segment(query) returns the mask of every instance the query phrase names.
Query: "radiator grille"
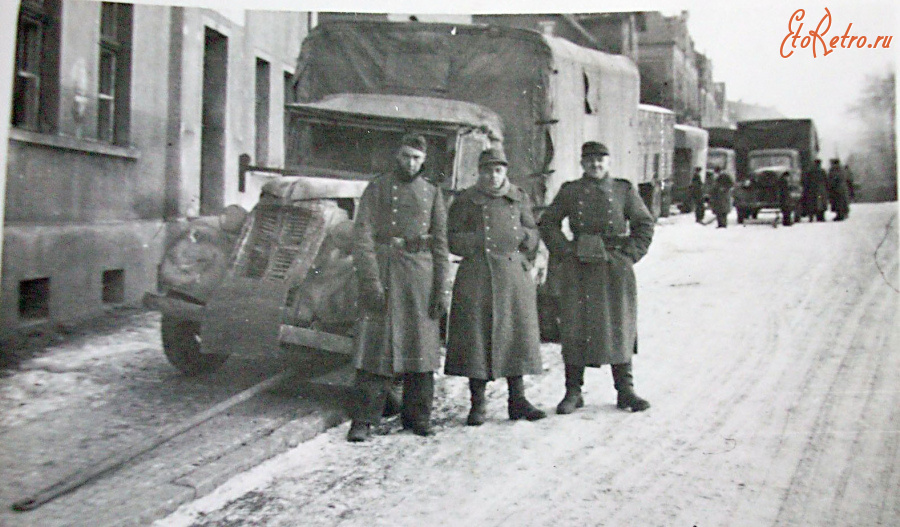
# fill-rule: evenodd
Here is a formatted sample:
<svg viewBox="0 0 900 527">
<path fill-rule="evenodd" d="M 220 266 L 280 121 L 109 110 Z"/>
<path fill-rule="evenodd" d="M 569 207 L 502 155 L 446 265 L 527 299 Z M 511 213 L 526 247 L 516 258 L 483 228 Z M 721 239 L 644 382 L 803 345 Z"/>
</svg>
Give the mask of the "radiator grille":
<svg viewBox="0 0 900 527">
<path fill-rule="evenodd" d="M 272 282 L 284 281 L 296 258 L 312 258 L 316 254 L 304 254 L 310 252 L 310 241 L 320 234 L 315 231 L 322 228 L 321 221 L 312 221 L 322 214 L 314 207 L 258 205 L 254 211 L 253 224 L 248 235 L 247 243 L 237 257 L 235 269 L 237 275 Z"/>
</svg>

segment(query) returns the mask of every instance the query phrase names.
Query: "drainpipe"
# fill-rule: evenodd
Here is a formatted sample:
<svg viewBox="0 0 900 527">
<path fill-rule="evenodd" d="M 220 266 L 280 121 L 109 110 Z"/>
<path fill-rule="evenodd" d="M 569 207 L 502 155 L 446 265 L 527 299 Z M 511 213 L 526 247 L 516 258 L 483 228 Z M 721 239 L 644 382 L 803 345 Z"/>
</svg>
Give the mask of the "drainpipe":
<svg viewBox="0 0 900 527">
<path fill-rule="evenodd" d="M 5 204 L 5 190 L 7 177 L 9 134 L 11 103 L 11 93 L 12 83 L 8 80 L 13 78 L 15 41 L 19 7 L 20 2 L 17 0 L 13 2 L 0 2 L 0 19 L 5 20 L 1 26 L 8 28 L 0 33 L 0 50 L 8 50 L 4 53 L 0 53 L 0 78 L 6 79 L 0 92 L 0 101 L 4 101 L 0 106 L 0 158 L 0 195 L 0 226 L 0 233 L 4 232 Z M 0 237 L 0 276 L 2 276 L 2 237 Z"/>
</svg>

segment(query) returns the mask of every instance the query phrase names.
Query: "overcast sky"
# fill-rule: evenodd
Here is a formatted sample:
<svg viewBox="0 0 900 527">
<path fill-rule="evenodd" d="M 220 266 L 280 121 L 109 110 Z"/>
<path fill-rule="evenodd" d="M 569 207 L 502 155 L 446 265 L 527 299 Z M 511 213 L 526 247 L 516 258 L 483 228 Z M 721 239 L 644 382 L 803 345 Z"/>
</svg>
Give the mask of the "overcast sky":
<svg viewBox="0 0 900 527">
<path fill-rule="evenodd" d="M 858 99 L 867 75 L 882 74 L 896 67 L 900 37 L 891 41 L 890 47 L 838 49 L 826 56 L 813 57 L 811 48 L 798 49 L 787 59 L 780 57 L 780 46 L 787 33 L 792 14 L 798 9 L 805 9 L 802 35 L 818 25 L 828 7 L 831 14 L 831 27 L 826 34 L 826 40 L 843 33 L 851 23 L 850 35 L 866 36 L 869 44 L 878 36 L 900 35 L 897 0 L 833 0 L 828 2 L 800 0 L 630 0 L 560 0 L 551 3 L 546 1 L 480 0 L 429 1 L 417 0 L 216 0 L 137 0 L 142 3 L 217 6 L 232 9 L 278 9 L 312 11 L 357 11 L 432 14 L 469 14 L 478 12 L 592 12 L 658 10 L 671 15 L 686 9 L 689 13 L 689 28 L 697 49 L 713 60 L 714 81 L 724 81 L 729 99 L 775 107 L 789 117 L 812 117 L 819 128 L 823 158 L 847 152 L 852 145 L 855 127 L 848 110 Z"/>
<path fill-rule="evenodd" d="M 867 36 L 867 47 L 878 36 L 900 35 L 897 0 L 833 0 L 828 2 L 800 0 L 604 0 L 600 1 L 572 0 L 545 1 L 481 0 L 428 1 L 416 0 L 378 0 L 363 2 L 359 0 L 238 0 L 238 4 L 248 8 L 267 8 L 322 11 L 357 11 L 432 14 L 469 14 L 479 12 L 588 12 L 659 10 L 667 14 L 676 14 L 683 10 L 689 11 L 689 28 L 697 49 L 713 60 L 714 81 L 724 81 L 729 99 L 775 107 L 788 117 L 808 117 L 814 119 L 819 129 L 823 158 L 845 154 L 852 146 L 857 128 L 848 110 L 858 99 L 867 75 L 883 74 L 896 67 L 900 38 L 892 40 L 889 48 L 838 48 L 826 56 L 819 53 L 814 59 L 811 47 L 796 50 L 790 58 L 782 58 L 780 49 L 792 15 L 799 9 L 804 9 L 802 36 L 819 25 L 827 6 L 831 15 L 831 26 L 826 34 L 826 43 L 835 35 L 843 35 L 848 25 L 852 24 L 849 35 Z M 217 0 L 186 0 L 190 2 L 208 3 Z"/>
</svg>

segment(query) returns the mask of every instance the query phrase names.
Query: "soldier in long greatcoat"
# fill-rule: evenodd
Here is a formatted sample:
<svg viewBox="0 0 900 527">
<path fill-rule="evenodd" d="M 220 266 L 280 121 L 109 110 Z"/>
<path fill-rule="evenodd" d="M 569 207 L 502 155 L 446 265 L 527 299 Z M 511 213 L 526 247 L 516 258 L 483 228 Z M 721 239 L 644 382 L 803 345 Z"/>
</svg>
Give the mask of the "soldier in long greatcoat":
<svg viewBox="0 0 900 527">
<path fill-rule="evenodd" d="M 419 435 L 432 435 L 430 416 L 434 389 L 433 372 L 439 368 L 440 358 L 439 319 L 448 310 L 449 298 L 448 268 L 449 264 L 446 231 L 446 210 L 440 190 L 420 176 L 428 145 L 422 135 L 405 135 L 396 156 L 397 165 L 393 171 L 375 178 L 364 191 L 354 225 L 353 255 L 359 281 L 359 301 L 363 313 L 357 333 L 355 362 L 357 399 L 347 440 L 364 442 L 369 436 L 371 426 L 379 421 L 393 379 L 399 375 L 403 378 L 402 422 L 404 427 Z"/>
<path fill-rule="evenodd" d="M 536 302 L 536 285 L 530 273 L 531 267 L 528 256 L 536 251 L 540 240 L 528 195 L 507 179 L 507 161 L 502 149 L 488 149 L 479 158 L 479 177 L 476 185 L 466 190 L 455 199 L 449 210 L 448 239 L 451 252 L 463 257 L 455 278 L 450 315 L 445 374 L 469 377 L 471 410 L 467 418 L 467 425 L 478 426 L 486 421 L 485 390 L 488 381 L 506 377 L 509 389 L 508 412 L 510 419 L 537 420 L 546 417 L 545 412 L 533 406 L 525 397 L 523 375 L 542 373 Z"/>
<path fill-rule="evenodd" d="M 821 160 L 816 158 L 813 168 L 809 171 L 803 174 L 801 182 L 802 182 L 801 214 L 809 217 L 810 221 L 825 221 L 825 212 L 828 207 L 828 197 L 827 176 L 824 170 L 821 166 Z"/>
<path fill-rule="evenodd" d="M 732 195 L 734 182 L 729 174 L 722 172 L 717 168 L 714 173 L 710 199 L 710 206 L 716 217 L 718 228 L 727 228 L 727 217 L 733 207 L 733 200 Z"/>
<path fill-rule="evenodd" d="M 833 158 L 830 162 L 828 173 L 828 187 L 832 210 L 836 213 L 834 221 L 841 221 L 847 218 L 849 214 L 849 207 L 850 199 L 846 176 L 838 158 Z"/>
<path fill-rule="evenodd" d="M 644 411 L 651 405 L 634 393 L 631 360 L 637 349 L 637 291 L 633 265 L 645 255 L 652 240 L 654 220 L 630 181 L 615 179 L 609 174 L 610 156 L 606 146 L 596 142 L 587 142 L 582 147 L 583 178 L 563 184 L 553 202 L 543 214 L 539 227 L 542 237 L 550 251 L 560 258 L 558 270 L 561 274 L 560 318 L 562 326 L 562 350 L 565 367 L 565 396 L 557 407 L 557 413 L 567 414 L 584 405 L 582 391 L 584 368 L 611 364 L 614 384 L 618 393 L 617 408 Z M 562 231 L 562 222 L 567 217 L 574 239 L 570 242 Z"/>
</svg>

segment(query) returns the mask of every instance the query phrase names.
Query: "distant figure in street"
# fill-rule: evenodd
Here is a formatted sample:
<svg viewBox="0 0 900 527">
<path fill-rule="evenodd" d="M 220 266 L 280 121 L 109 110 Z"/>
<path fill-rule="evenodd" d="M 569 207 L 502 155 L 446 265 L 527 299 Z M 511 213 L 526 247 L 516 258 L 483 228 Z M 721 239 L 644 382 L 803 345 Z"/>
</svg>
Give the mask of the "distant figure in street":
<svg viewBox="0 0 900 527">
<path fill-rule="evenodd" d="M 528 256 L 537 250 L 540 239 L 527 194 L 508 180 L 506 155 L 499 149 L 489 149 L 480 154 L 477 183 L 456 198 L 450 208 L 448 218 L 448 239 L 451 252 L 463 257 L 455 279 L 450 315 L 445 374 L 469 377 L 471 408 L 466 421 L 466 425 L 479 426 L 486 421 L 485 389 L 489 381 L 505 377 L 508 385 L 508 414 L 510 419 L 535 421 L 546 417 L 546 413 L 535 407 L 525 398 L 523 375 L 542 374 L 535 283 L 531 276 Z"/>
<path fill-rule="evenodd" d="M 689 198 L 691 206 L 694 211 L 697 224 L 698 223 L 702 223 L 705 215 L 705 199 L 704 184 L 701 173 L 702 172 L 700 167 L 696 167 L 689 188 Z"/>
<path fill-rule="evenodd" d="M 825 212 L 828 207 L 828 197 L 827 176 L 824 170 L 821 166 L 821 160 L 816 158 L 814 166 L 811 170 L 802 175 L 802 184 L 801 215 L 809 217 L 810 222 L 815 221 L 825 221 Z"/>
<path fill-rule="evenodd" d="M 441 350 L 439 322 L 449 305 L 449 257 L 446 233 L 446 211 L 440 189 L 420 177 L 428 145 L 421 135 L 408 134 L 402 138 L 393 170 L 372 180 L 362 195 L 353 229 L 353 255 L 359 282 L 359 302 L 363 314 L 356 337 L 356 399 L 347 440 L 354 443 L 369 439 L 371 426 L 380 421 L 394 377 L 403 378 L 401 416 L 403 427 L 422 437 L 434 433 L 430 423 L 434 387 L 433 372 L 439 368 Z"/>
<path fill-rule="evenodd" d="M 853 172 L 848 164 L 844 163 L 842 166 L 844 173 L 848 190 L 849 202 L 855 201 L 855 181 Z M 849 204 L 848 209 L 849 211 Z"/>
<path fill-rule="evenodd" d="M 833 221 L 843 221 L 849 214 L 849 191 L 847 185 L 846 175 L 841 167 L 840 162 L 838 158 L 831 159 L 828 174 L 828 191 L 832 210 L 836 215 Z"/>
<path fill-rule="evenodd" d="M 730 212 L 733 206 L 732 191 L 734 182 L 730 175 L 724 172 L 720 172 L 720 168 L 716 168 L 714 173 L 713 186 L 711 193 L 711 207 L 717 219 L 717 228 L 727 228 L 727 216 Z"/>
<path fill-rule="evenodd" d="M 582 178 L 565 183 L 541 218 L 539 229 L 548 249 L 560 259 L 557 271 L 561 276 L 560 318 L 562 327 L 562 352 L 565 365 L 565 396 L 556 408 L 557 414 L 569 414 L 584 405 L 582 390 L 585 368 L 611 364 L 618 408 L 637 412 L 648 409 L 650 404 L 636 394 L 633 387 L 632 358 L 637 351 L 637 289 L 633 265 L 647 253 L 653 237 L 654 220 L 632 184 L 627 179 L 614 179 L 610 174 L 611 156 L 604 144 L 592 141 L 583 144 L 581 154 Z M 570 242 L 562 230 L 562 221 L 567 218 L 574 239 Z"/>
</svg>

